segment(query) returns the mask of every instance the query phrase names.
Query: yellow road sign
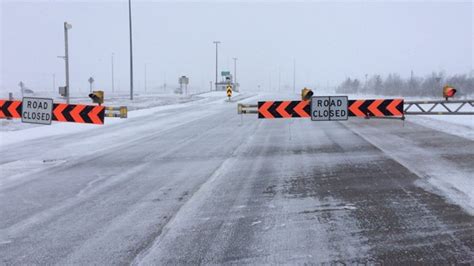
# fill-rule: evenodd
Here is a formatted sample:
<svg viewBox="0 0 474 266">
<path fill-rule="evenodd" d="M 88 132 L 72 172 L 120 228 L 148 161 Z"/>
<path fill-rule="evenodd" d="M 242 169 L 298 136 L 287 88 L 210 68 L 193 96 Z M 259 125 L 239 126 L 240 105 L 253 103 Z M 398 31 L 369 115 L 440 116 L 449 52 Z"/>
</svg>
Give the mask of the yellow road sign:
<svg viewBox="0 0 474 266">
<path fill-rule="evenodd" d="M 231 85 L 227 85 L 226 89 L 227 93 L 227 96 L 230 98 L 232 95 L 232 86 Z"/>
</svg>

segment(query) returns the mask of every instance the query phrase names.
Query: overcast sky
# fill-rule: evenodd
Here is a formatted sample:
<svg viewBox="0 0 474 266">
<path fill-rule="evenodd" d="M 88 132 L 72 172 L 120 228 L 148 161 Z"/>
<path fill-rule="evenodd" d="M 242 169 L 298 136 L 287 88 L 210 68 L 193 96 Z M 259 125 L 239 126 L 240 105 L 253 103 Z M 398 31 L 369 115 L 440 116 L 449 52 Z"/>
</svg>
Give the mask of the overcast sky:
<svg viewBox="0 0 474 266">
<path fill-rule="evenodd" d="M 215 51 L 214 40 L 221 40 L 219 70 L 233 70 L 233 56 L 238 58 L 237 75 L 243 89 L 268 86 L 271 80 L 273 87 L 277 86 L 280 71 L 282 86 L 292 84 L 293 57 L 296 61 L 296 86 L 336 84 L 347 76 L 363 78 L 365 73 L 378 73 L 384 75 L 392 71 L 408 77 L 411 70 L 421 77 L 433 71 L 444 71 L 449 74 L 471 72 L 473 67 L 473 16 L 474 10 L 472 2 L 337 2 L 209 2 L 132 1 L 135 83 L 137 89 L 143 89 L 144 67 L 147 63 L 148 87 L 158 87 L 166 81 L 173 86 L 180 75 L 189 75 L 192 86 L 209 87 L 209 82 L 215 78 Z M 128 1 L 1 1 L 1 68 L 0 87 L 3 91 L 17 89 L 20 80 L 33 90 L 53 89 L 52 75 L 56 74 L 56 87 L 64 84 L 64 61 L 56 57 L 64 54 L 63 21 L 73 24 L 69 33 L 70 49 L 71 90 L 88 87 L 87 78 L 94 76 L 97 88 L 111 90 L 111 54 L 115 54 L 115 66 L 116 86 L 125 91 L 129 89 Z"/>
</svg>

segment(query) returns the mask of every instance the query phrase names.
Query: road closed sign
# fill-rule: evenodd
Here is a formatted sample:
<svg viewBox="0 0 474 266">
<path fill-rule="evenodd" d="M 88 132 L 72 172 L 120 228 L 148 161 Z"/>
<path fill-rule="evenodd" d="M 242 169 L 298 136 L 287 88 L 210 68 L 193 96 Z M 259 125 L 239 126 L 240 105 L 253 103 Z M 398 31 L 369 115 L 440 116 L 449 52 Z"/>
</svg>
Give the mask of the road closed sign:
<svg viewBox="0 0 474 266">
<path fill-rule="evenodd" d="M 50 125 L 52 120 L 53 99 L 42 98 L 24 97 L 22 103 L 22 109 L 21 118 L 23 123 L 29 123 Z"/>
<path fill-rule="evenodd" d="M 333 121 L 348 120 L 348 96 L 313 96 L 311 102 L 311 119 L 314 121 Z"/>
</svg>

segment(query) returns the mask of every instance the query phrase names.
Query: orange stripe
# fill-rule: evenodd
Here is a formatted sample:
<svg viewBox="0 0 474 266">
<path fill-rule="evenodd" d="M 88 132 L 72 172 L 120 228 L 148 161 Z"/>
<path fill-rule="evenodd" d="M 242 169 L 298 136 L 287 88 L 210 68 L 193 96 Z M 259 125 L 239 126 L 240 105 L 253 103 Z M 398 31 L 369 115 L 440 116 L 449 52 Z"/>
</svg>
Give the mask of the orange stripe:
<svg viewBox="0 0 474 266">
<path fill-rule="evenodd" d="M 98 115 L 105 107 L 101 106 L 97 106 L 92 109 L 92 110 L 88 115 L 90 119 L 91 119 L 94 124 L 103 124 L 102 120 L 100 119 Z"/>
<path fill-rule="evenodd" d="M 374 102 L 373 103 L 369 105 L 368 110 L 372 112 L 373 115 L 377 117 L 381 117 L 385 115 L 384 114 L 378 110 L 378 106 L 385 100 L 382 99 L 377 99 L 379 100 L 374 100 Z"/>
<path fill-rule="evenodd" d="M 294 109 L 295 112 L 301 117 L 308 117 L 311 115 L 304 111 L 305 106 L 308 105 L 309 101 L 302 101 L 296 105 Z"/>
<path fill-rule="evenodd" d="M 67 122 L 67 121 L 63 115 L 62 116 L 62 112 L 67 106 L 67 104 L 58 104 L 56 108 L 54 108 L 53 112 L 56 117 L 57 121 L 63 121 Z"/>
<path fill-rule="evenodd" d="M 5 100 L 0 100 L 0 118 L 5 118 L 6 116 L 5 115 L 1 110 L 1 109 L 3 106 L 5 102 Z"/>
<path fill-rule="evenodd" d="M 277 110 L 277 112 L 281 114 L 283 118 L 290 118 L 291 116 L 287 111 L 286 113 L 286 108 L 290 103 L 290 101 L 283 101 L 280 105 L 276 110 Z"/>
<path fill-rule="evenodd" d="M 361 117 L 365 117 L 366 115 L 362 112 L 360 111 L 359 107 L 363 104 L 364 100 L 356 100 L 354 103 L 349 106 L 349 110 L 355 115 Z"/>
<path fill-rule="evenodd" d="M 402 99 L 395 99 L 387 106 L 387 110 L 393 114 L 395 116 L 402 116 L 403 114 L 396 108 L 398 104 L 399 104 L 404 100 Z"/>
<path fill-rule="evenodd" d="M 18 106 L 23 102 L 19 101 L 13 101 L 11 105 L 9 106 L 8 111 L 11 113 L 13 118 L 21 118 L 21 114 L 16 111 L 18 110 L 16 110 Z"/>
<path fill-rule="evenodd" d="M 271 115 L 272 114 L 268 112 L 268 108 L 273 104 L 273 101 L 267 101 L 259 108 L 259 112 L 266 118 L 270 119 L 275 118 Z"/>
<path fill-rule="evenodd" d="M 85 107 L 84 105 L 76 105 L 70 113 L 72 118 L 73 118 L 74 122 L 81 123 L 85 123 L 83 119 L 81 118 L 80 113 Z"/>
</svg>

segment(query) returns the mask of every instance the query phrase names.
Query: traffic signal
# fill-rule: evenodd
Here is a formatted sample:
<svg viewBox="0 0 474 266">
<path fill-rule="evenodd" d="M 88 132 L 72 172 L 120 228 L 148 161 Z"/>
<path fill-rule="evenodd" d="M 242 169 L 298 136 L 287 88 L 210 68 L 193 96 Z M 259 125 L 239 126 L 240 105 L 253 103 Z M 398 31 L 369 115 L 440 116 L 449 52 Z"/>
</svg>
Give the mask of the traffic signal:
<svg viewBox="0 0 474 266">
<path fill-rule="evenodd" d="M 94 91 L 88 95 L 92 99 L 93 103 L 97 103 L 100 106 L 104 101 L 104 92 L 102 91 Z"/>
<path fill-rule="evenodd" d="M 457 90 L 452 87 L 452 86 L 447 85 L 443 87 L 443 97 L 447 100 L 449 99 L 447 98 L 453 97 L 457 91 Z"/>
<path fill-rule="evenodd" d="M 312 90 L 305 88 L 303 89 L 302 89 L 301 93 L 301 97 L 303 101 L 305 101 L 310 100 L 313 95 L 313 94 Z"/>
</svg>

